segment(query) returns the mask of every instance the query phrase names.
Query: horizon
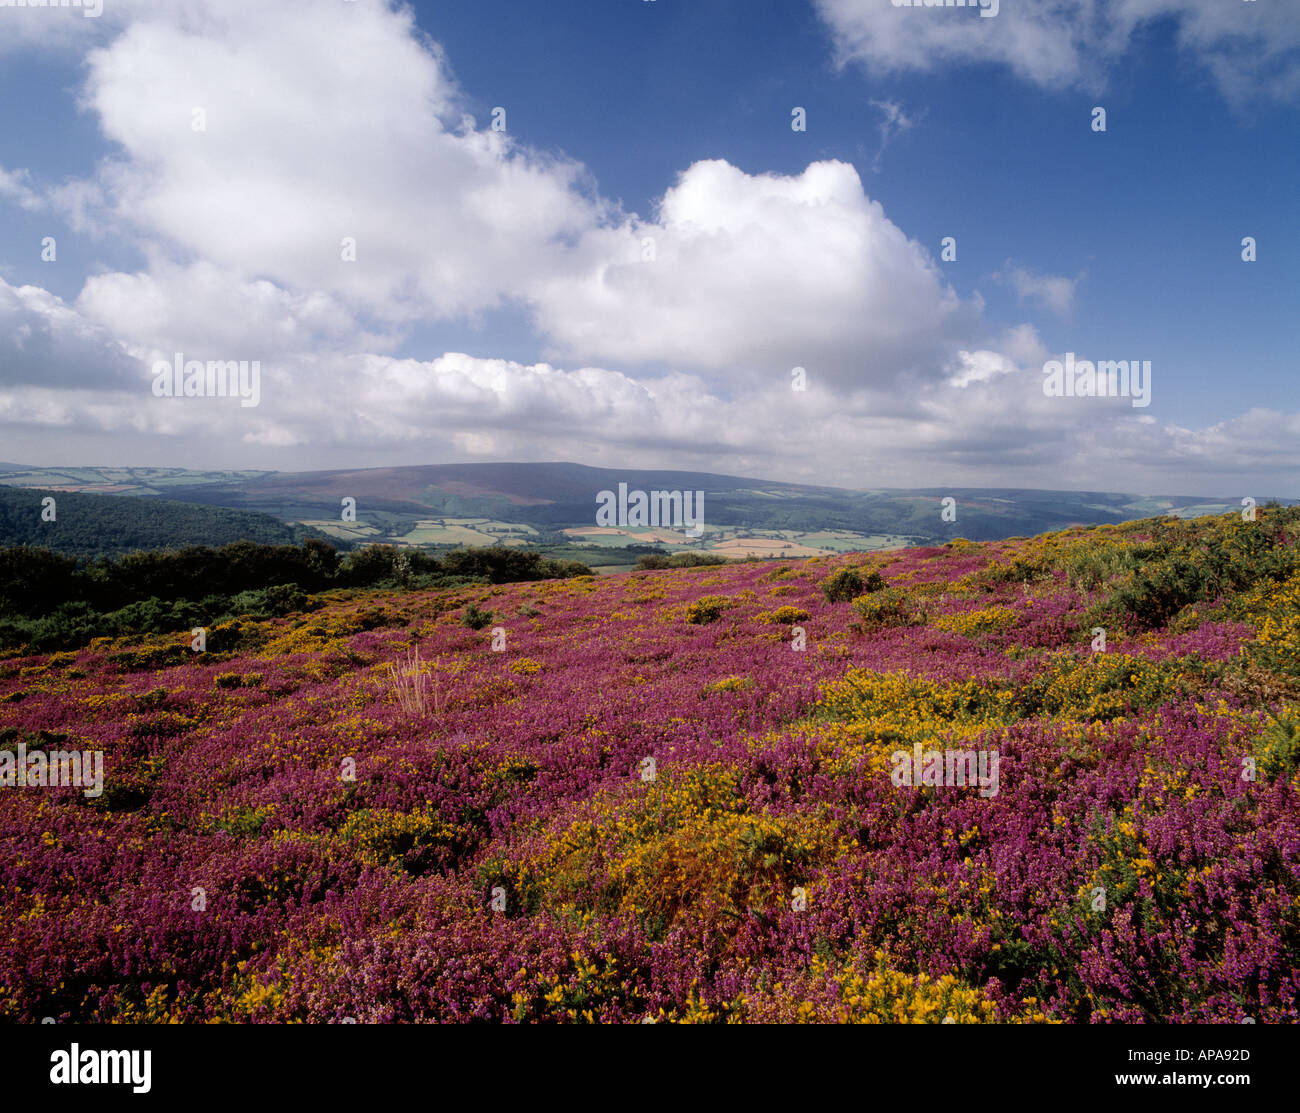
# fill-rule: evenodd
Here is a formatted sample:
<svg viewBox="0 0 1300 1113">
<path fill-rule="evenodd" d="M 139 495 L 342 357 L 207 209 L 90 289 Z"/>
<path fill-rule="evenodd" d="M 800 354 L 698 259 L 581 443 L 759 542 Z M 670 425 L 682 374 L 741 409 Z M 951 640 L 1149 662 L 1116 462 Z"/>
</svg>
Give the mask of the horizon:
<svg viewBox="0 0 1300 1113">
<path fill-rule="evenodd" d="M 979 486 L 975 485 L 879 486 L 860 487 L 794 482 L 756 475 L 746 475 L 667 467 L 622 467 L 590 465 L 571 460 L 464 460 L 435 463 L 379 465 L 374 466 L 291 470 L 231 467 L 218 465 L 208 468 L 191 468 L 180 465 L 102 464 L 21 464 L 10 461 L 0 461 L 0 474 L 22 471 L 169 469 L 183 471 L 262 472 L 266 474 L 291 475 L 325 474 L 410 468 L 479 466 L 522 467 L 553 465 L 576 467 L 596 471 L 656 472 L 713 478 L 751 481 L 766 484 L 839 490 L 850 492 L 948 492 L 1004 490 L 1025 493 L 1083 493 L 1187 500 L 1202 499 L 1219 502 L 1235 502 L 1237 495 L 1212 491 L 1183 492 L 1162 490 L 1122 489 L 1098 487 L 1018 487 L 1002 485 Z M 1255 498 L 1261 506 L 1272 499 L 1285 503 L 1300 501 L 1300 495 L 1286 495 L 1267 492 Z"/>
</svg>

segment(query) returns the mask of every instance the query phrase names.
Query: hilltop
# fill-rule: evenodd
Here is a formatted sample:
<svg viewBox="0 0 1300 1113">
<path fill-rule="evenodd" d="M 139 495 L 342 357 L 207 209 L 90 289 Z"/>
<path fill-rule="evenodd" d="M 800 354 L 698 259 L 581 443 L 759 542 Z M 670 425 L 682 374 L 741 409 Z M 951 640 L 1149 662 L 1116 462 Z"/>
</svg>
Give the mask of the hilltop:
<svg viewBox="0 0 1300 1113">
<path fill-rule="evenodd" d="M 208 653 L 193 654 L 187 629 L 143 639 L 103 637 L 81 650 L 0 662 L 0 745 L 104 751 L 104 793 L 92 800 L 76 789 L 4 789 L 0 857 L 0 1016 L 7 1020 L 113 1021 L 802 1020 L 1296 1022 L 1300 983 L 1300 511 L 1267 507 L 1250 523 L 1238 515 L 1179 522 L 1158 519 L 985 544 L 963 542 L 892 552 L 410 592 L 328 591 L 288 614 L 230 620 Z M 940 760 L 938 780 L 899 777 L 913 753 Z M 942 764 L 969 751 L 973 784 L 954 784 Z"/>
<path fill-rule="evenodd" d="M 267 514 L 160 499 L 121 499 L 102 494 L 86 494 L 42 488 L 0 487 L 0 548 L 23 545 L 44 548 L 69 556 L 90 559 L 148 550 L 174 549 L 193 544 L 221 545 L 242 541 L 273 545 L 293 544 L 319 534 L 311 529 L 290 524 Z M 52 521 L 43 516 L 46 498 L 54 499 Z"/>
</svg>

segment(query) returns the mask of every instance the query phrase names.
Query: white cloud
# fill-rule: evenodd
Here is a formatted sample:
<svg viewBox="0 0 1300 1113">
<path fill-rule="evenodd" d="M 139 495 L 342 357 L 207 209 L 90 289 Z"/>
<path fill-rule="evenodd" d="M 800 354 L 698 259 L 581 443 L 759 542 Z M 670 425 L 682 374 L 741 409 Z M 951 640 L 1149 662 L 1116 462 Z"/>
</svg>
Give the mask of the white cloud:
<svg viewBox="0 0 1300 1113">
<path fill-rule="evenodd" d="M 925 114 L 925 110 L 910 116 L 898 103 L 891 100 L 873 100 L 869 103 L 881 111 L 883 117 L 879 125 L 880 137 L 880 145 L 873 159 L 872 165 L 873 171 L 879 172 L 881 158 L 885 150 L 895 137 L 913 128 Z"/>
<path fill-rule="evenodd" d="M 1084 275 L 1073 278 L 1038 273 L 1030 269 L 1012 264 L 1009 260 L 1004 269 L 993 276 L 998 281 L 1010 286 L 1015 292 L 1020 302 L 1031 301 L 1039 303 L 1061 316 L 1067 316 L 1073 309 L 1078 286 Z"/>
<path fill-rule="evenodd" d="M 0 278 L 0 387 L 7 389 L 24 384 L 37 384 L 46 389 L 79 389 L 117 391 L 131 388 L 140 369 L 111 332 L 101 328 L 49 291 L 33 286 L 13 287 Z"/>
<path fill-rule="evenodd" d="M 838 62 L 867 64 L 875 75 L 934 69 L 960 63 L 992 63 L 1005 66 L 1024 79 L 1047 88 L 1101 90 L 1111 69 L 1130 53 L 1138 36 L 1162 19 L 1174 20 L 1178 46 L 1209 71 L 1223 93 L 1236 103 L 1258 95 L 1290 100 L 1300 93 L 1300 23 L 1294 3 L 1229 0 L 1039 0 L 1000 4 L 997 17 L 985 18 L 971 8 L 894 7 L 888 0 L 814 0 L 817 10 L 832 30 Z"/>
<path fill-rule="evenodd" d="M 581 193 L 580 166 L 525 150 L 505 135 L 466 121 L 463 100 L 439 51 L 417 36 L 410 9 L 391 11 L 384 5 L 319 2 L 305 6 L 229 0 L 134 24 L 108 45 L 91 52 L 84 100 L 124 154 L 101 167 L 99 224 L 133 231 L 179 259 L 198 257 L 247 278 L 264 277 L 284 287 L 326 291 L 389 320 L 460 315 L 498 306 L 553 270 L 566 250 L 563 242 L 593 226 L 601 207 Z M 355 240 L 356 262 L 343 261 L 346 238 Z M 202 109 L 205 130 L 194 131 L 195 109 Z M 202 35 L 189 26 L 206 10 Z"/>
<path fill-rule="evenodd" d="M 949 378 L 951 385 L 958 388 L 964 388 L 976 383 L 987 383 L 1000 376 L 1015 373 L 1019 370 L 1013 360 L 998 352 L 988 350 L 968 351 L 959 351 L 955 368 Z"/>
<path fill-rule="evenodd" d="M 886 381 L 901 375 L 929 373 L 977 322 L 977 307 L 962 302 L 943 280 L 930 254 L 889 220 L 880 204 L 867 197 L 854 167 L 838 161 L 812 163 L 801 175 L 748 174 L 722 160 L 694 163 L 663 196 L 656 220 L 591 231 L 579 247 L 583 268 L 553 276 L 532 291 L 537 323 L 561 354 L 577 358 L 637 362 L 659 361 L 730 374 L 740 381 L 785 376 L 797 365 L 847 386 Z M 645 261 L 642 244 L 653 239 L 654 261 Z"/>
<path fill-rule="evenodd" d="M 31 174 L 24 170 L 9 172 L 0 167 L 0 197 L 10 198 L 26 211 L 34 211 L 43 207 L 43 201 L 31 187 Z"/>
<path fill-rule="evenodd" d="M 610 361 L 712 371 L 743 381 L 803 367 L 846 385 L 935 372 L 978 325 L 979 304 L 963 304 L 941 278 L 928 253 L 891 223 L 847 163 L 815 162 L 799 175 L 748 174 L 721 160 L 697 162 L 666 192 L 652 220 L 626 214 L 594 193 L 582 166 L 528 149 L 505 135 L 465 123 L 466 103 L 439 48 L 418 36 L 410 10 L 358 4 L 270 5 L 251 0 L 188 4 L 174 11 L 136 2 L 129 10 L 148 13 L 90 54 L 83 100 L 119 151 L 89 181 L 62 183 L 48 197 L 79 229 L 130 237 L 150 258 L 147 275 L 93 278 L 83 298 L 88 312 L 141 341 L 173 345 L 186 333 L 204 340 L 209 318 L 223 331 L 244 320 L 229 300 L 198 289 L 200 274 L 246 289 L 269 282 L 267 297 L 316 298 L 343 322 L 378 321 L 369 329 L 391 339 L 394 328 L 432 319 L 465 319 L 505 305 L 530 312 L 550 358 Z M 888 134 L 910 125 L 912 116 L 887 104 Z M 256 307 L 246 327 L 260 345 L 268 340 Z M 356 240 L 356 262 L 342 260 L 344 237 Z M 655 239 L 656 260 L 642 262 L 643 238 Z M 194 108 L 204 111 L 206 131 L 192 130 Z"/>
<path fill-rule="evenodd" d="M 160 260 L 150 271 L 132 274 L 112 273 L 88 277 L 77 304 L 84 316 L 120 336 L 143 361 L 169 356 L 177 350 L 193 353 L 194 358 L 259 359 L 331 349 L 389 350 L 396 342 L 396 335 L 366 331 L 341 299 L 316 289 L 292 293 L 264 279 L 246 280 L 209 262 L 181 266 Z"/>
<path fill-rule="evenodd" d="M 763 382 L 732 396 L 717 392 L 706 378 L 679 374 L 640 379 L 598 366 L 560 367 L 448 353 L 430 361 L 345 353 L 277 356 L 263 367 L 260 406 L 242 409 L 235 399 L 153 398 L 146 375 L 128 390 L 111 392 L 57 383 L 19 383 L 0 392 L 0 422 L 6 426 L 6 457 L 40 461 L 53 437 L 76 435 L 80 444 L 108 431 L 131 440 L 130 462 L 284 468 L 287 449 L 296 468 L 486 459 L 572 459 L 620 467 L 681 467 L 842 486 L 1008 486 L 1224 494 L 1288 494 L 1300 466 L 1300 415 L 1261 409 L 1198 430 L 1168 424 L 1122 399 L 1048 398 L 1042 392 L 1041 363 L 1020 364 L 999 350 L 977 349 L 958 352 L 942 380 L 913 383 L 907 391 L 873 386 L 847 393 L 813 376 L 807 392 L 794 392 L 787 383 Z M 1022 329 L 1002 347 L 1034 351 L 1038 339 Z M 77 335 L 85 323 L 63 315 L 54 329 Z"/>
<path fill-rule="evenodd" d="M 115 0 L 87 0 L 77 8 L 58 6 L 58 0 L 47 0 L 47 5 L 0 6 L 0 56 L 9 51 L 42 49 L 83 48 L 105 30 L 104 16 L 104 2 L 112 9 Z M 23 0 L 5 0 L 6 5 Z"/>
<path fill-rule="evenodd" d="M 439 50 L 418 34 L 409 12 L 375 4 L 270 5 L 241 0 L 170 7 L 124 0 L 88 61 L 85 99 L 117 152 L 91 179 L 45 188 L 23 171 L 0 171 L 0 195 L 25 206 L 51 205 L 86 231 L 122 238 L 145 257 L 138 272 L 92 274 L 73 306 L 38 288 L 0 286 L 0 414 L 9 458 L 47 459 L 50 443 L 112 447 L 115 462 L 288 468 L 463 459 L 575 459 L 614 466 L 678 466 L 853 486 L 941 484 L 1217 490 L 1221 479 L 1295 475 L 1297 416 L 1262 410 L 1206 429 L 1176 428 L 1122 401 L 1044 398 L 1038 369 L 1050 353 L 1032 326 L 990 330 L 978 295 L 963 300 L 945 281 L 929 252 L 891 221 L 849 164 L 820 160 L 798 174 L 750 174 L 720 159 L 688 166 L 647 218 L 622 212 L 594 192 L 583 168 L 463 121 L 468 106 Z M 430 359 L 395 358 L 410 327 L 433 318 L 464 320 L 504 304 L 531 313 L 548 362 L 524 363 L 449 353 Z M 261 361 L 261 404 L 243 409 L 232 399 L 155 399 L 149 391 L 151 362 L 180 350 L 187 358 Z M 1077 77 L 1077 43 L 1053 24 L 1005 3 L 997 20 L 1007 63 Z M 1013 267 L 1005 274 L 1019 294 L 1067 313 L 1077 281 Z M 930 42 L 892 23 L 900 64 L 931 64 Z M 1219 15 L 1180 23 L 1191 47 L 1221 38 Z M 951 13 L 886 9 L 889 17 L 924 23 Z M 1098 34 L 1112 53 L 1131 31 L 1121 24 Z M 1058 0 L 1032 9 L 1069 17 L 1078 4 Z M 807 368 L 809 391 L 790 391 L 791 367 Z M 884 108 L 890 136 L 915 117 Z M 340 260 L 342 237 L 357 238 L 357 263 Z M 206 109 L 207 131 L 191 130 L 191 108 Z M 860 5 L 825 2 L 847 18 Z M 938 54 L 968 50 L 943 39 Z"/>
</svg>

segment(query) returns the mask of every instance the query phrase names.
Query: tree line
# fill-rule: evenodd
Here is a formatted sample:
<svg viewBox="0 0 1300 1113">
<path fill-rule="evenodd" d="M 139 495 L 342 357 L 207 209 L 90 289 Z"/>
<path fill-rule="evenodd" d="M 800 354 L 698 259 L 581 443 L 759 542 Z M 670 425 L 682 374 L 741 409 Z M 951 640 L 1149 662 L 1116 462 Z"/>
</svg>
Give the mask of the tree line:
<svg viewBox="0 0 1300 1113">
<path fill-rule="evenodd" d="M 94 637 L 168 632 L 231 617 L 273 617 L 308 608 L 310 594 L 338 588 L 428 589 L 476 582 L 497 584 L 593 574 L 587 566 L 574 560 L 550 560 L 535 552 L 500 547 L 460 549 L 437 556 L 418 550 L 382 545 L 367 546 L 341 556 L 335 547 L 317 538 L 294 545 L 266 545 L 244 540 L 219 547 L 198 546 L 131 553 L 118 558 L 78 559 L 43 548 L 20 546 L 0 549 L 0 649 L 42 651 L 82 646 Z"/>
</svg>

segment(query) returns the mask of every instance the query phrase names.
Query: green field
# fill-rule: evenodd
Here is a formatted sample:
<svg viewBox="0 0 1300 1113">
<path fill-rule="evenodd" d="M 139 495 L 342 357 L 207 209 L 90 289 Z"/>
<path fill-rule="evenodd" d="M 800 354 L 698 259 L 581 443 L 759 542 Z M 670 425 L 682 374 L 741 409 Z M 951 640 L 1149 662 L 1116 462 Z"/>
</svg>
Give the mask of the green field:
<svg viewBox="0 0 1300 1113">
<path fill-rule="evenodd" d="M 420 465 L 293 473 L 153 467 L 36 467 L 0 464 L 0 487 L 131 497 L 125 501 L 153 503 L 159 496 L 195 506 L 271 516 L 295 531 L 310 528 L 346 547 L 365 542 L 434 549 L 491 546 L 580 551 L 583 559 L 606 560 L 610 567 L 628 567 L 647 545 L 663 552 L 711 551 L 739 559 L 746 555 L 795 557 L 937 545 L 957 537 L 978 540 L 1025 536 L 1087 524 L 1116 523 L 1155 515 L 1189 517 L 1240 511 L 1240 498 L 980 488 L 901 490 L 820 487 L 693 472 L 620 470 L 563 463 Z M 621 484 L 641 490 L 700 490 L 706 499 L 701 537 L 674 530 L 632 529 L 617 533 L 593 533 L 597 493 Z M 164 519 L 177 513 L 160 509 L 154 534 L 168 545 L 181 536 L 200 544 L 224 533 L 228 526 L 170 528 Z M 21 518 L 4 531 L 10 545 L 34 540 Z M 358 522 L 339 519 L 342 498 L 356 499 Z M 940 516 L 944 498 L 956 499 L 957 521 Z M 78 551 L 92 551 L 88 534 L 78 540 Z M 1267 505 L 1270 492 L 1253 492 L 1259 506 Z M 148 529 L 130 542 L 137 546 L 148 542 Z M 61 545 L 54 531 L 39 536 Z M 266 525 L 248 527 L 262 537 Z"/>
</svg>

